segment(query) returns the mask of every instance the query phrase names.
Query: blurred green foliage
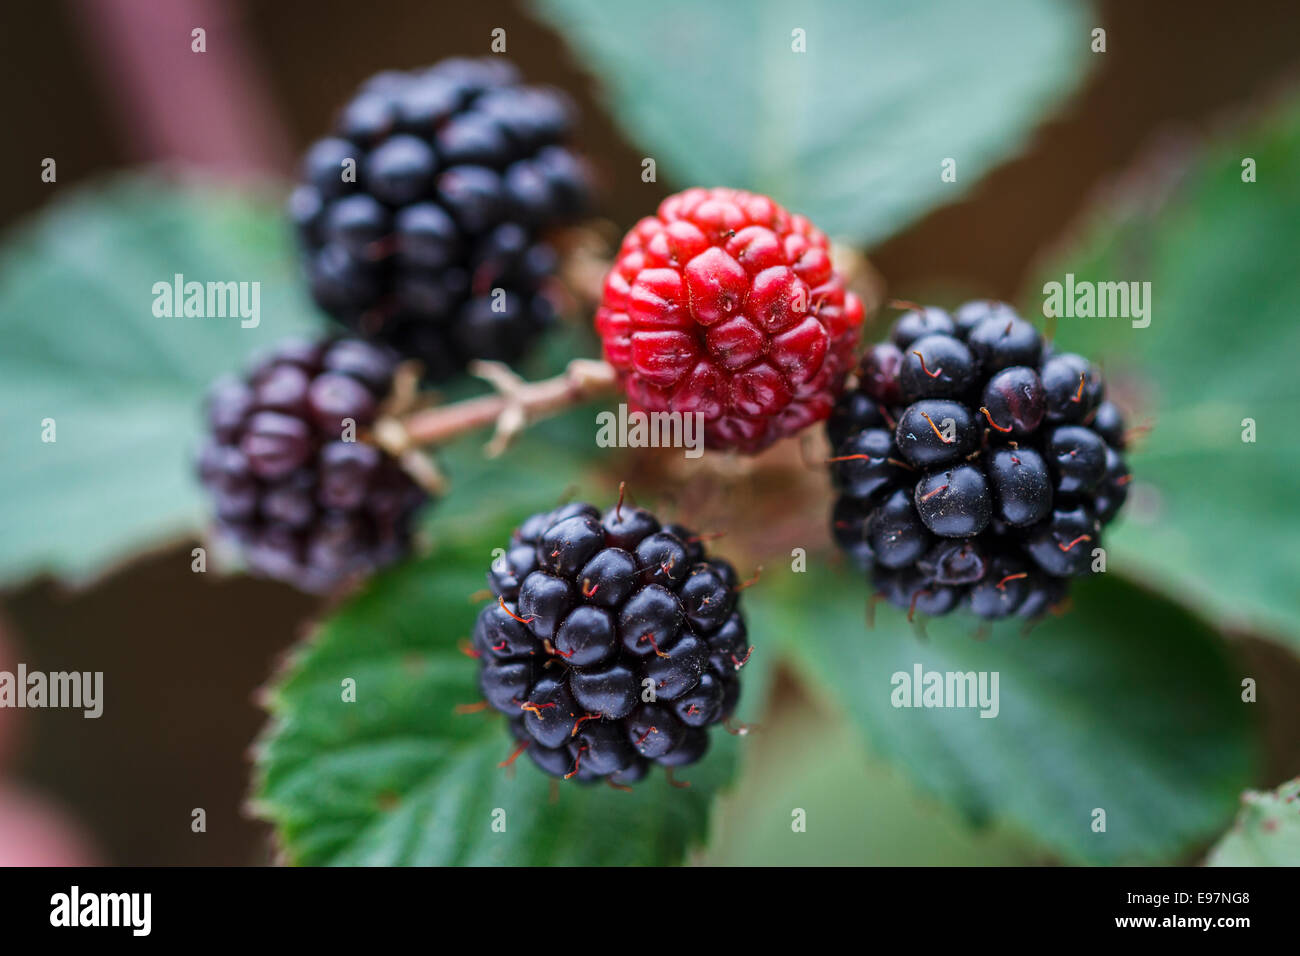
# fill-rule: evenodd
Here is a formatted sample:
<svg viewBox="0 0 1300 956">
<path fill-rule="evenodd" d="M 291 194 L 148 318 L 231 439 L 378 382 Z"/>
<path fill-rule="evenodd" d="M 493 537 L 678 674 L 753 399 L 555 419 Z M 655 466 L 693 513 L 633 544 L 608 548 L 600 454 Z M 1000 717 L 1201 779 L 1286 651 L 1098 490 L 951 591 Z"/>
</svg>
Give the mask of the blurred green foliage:
<svg viewBox="0 0 1300 956">
<path fill-rule="evenodd" d="M 321 326 L 297 275 L 276 196 L 143 176 L 121 177 L 60 197 L 37 219 L 15 230 L 0 253 L 0 461 L 0 581 L 15 581 L 42 570 L 82 578 L 167 536 L 193 533 L 204 521 L 205 508 L 190 465 L 202 434 L 201 398 L 208 384 L 221 375 L 237 372 L 249 354 L 294 333 L 315 334 Z M 260 321 L 256 327 L 241 327 L 241 318 L 155 317 L 154 283 L 173 283 L 176 273 L 193 282 L 260 282 Z M 42 441 L 46 419 L 53 419 L 55 442 Z"/>
<path fill-rule="evenodd" d="M 918 0 L 900 4 L 828 0 L 794 3 L 783 0 L 660 0 L 654 3 L 610 3 L 603 0 L 536 0 L 535 6 L 571 44 L 579 61 L 604 85 L 611 112 L 628 139 L 656 161 L 658 176 L 679 186 L 730 186 L 761 191 L 837 238 L 865 243 L 883 240 L 935 207 L 953 201 L 1025 142 L 1035 126 L 1080 83 L 1088 70 L 1089 4 L 1060 0 L 1004 0 L 995 4 Z M 955 179 L 940 177 L 946 160 L 955 163 Z M 622 172 L 629 181 L 639 169 Z"/>
<path fill-rule="evenodd" d="M 918 640 L 902 611 L 879 604 L 872 627 L 865 626 L 866 588 L 860 579 L 817 567 L 804 574 L 772 575 L 748 603 L 754 643 L 770 648 L 780 645 L 866 734 L 874 751 L 907 770 L 921 787 L 962 811 L 972 822 L 1006 821 L 1070 861 L 1095 863 L 1172 862 L 1228 825 L 1238 794 L 1258 770 L 1255 729 L 1222 641 L 1206 626 L 1181 609 L 1108 574 L 1075 585 L 1073 608 L 1021 634 L 1022 621 L 998 622 L 981 638 L 975 621 L 964 614 L 928 621 L 925 640 Z M 891 676 L 899 672 L 912 675 L 917 664 L 925 671 L 999 674 L 997 717 L 985 719 L 975 709 L 894 707 Z M 1105 810 L 1105 832 L 1093 830 L 1094 810 Z"/>
</svg>

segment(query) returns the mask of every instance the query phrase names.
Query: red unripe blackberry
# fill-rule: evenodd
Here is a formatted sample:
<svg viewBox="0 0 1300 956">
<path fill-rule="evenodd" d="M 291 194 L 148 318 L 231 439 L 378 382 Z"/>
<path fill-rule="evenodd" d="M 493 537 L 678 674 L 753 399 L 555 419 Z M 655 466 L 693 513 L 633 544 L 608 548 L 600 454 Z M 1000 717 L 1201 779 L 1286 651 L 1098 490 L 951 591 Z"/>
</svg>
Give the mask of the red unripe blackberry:
<svg viewBox="0 0 1300 956">
<path fill-rule="evenodd" d="M 385 348 L 356 340 L 344 339 L 323 342 L 287 341 L 255 365 L 247 377 L 224 379 L 213 386 L 207 403 L 211 435 L 198 456 L 198 475 L 213 498 L 217 535 L 237 545 L 253 573 L 286 581 L 308 592 L 326 592 L 354 575 L 371 571 L 408 553 L 413 515 L 427 497 L 392 457 L 374 445 L 360 441 L 390 389 L 397 358 Z"/>
<path fill-rule="evenodd" d="M 1118 409 L 1105 400 L 1101 373 L 1082 356 L 1047 351 L 1039 332 L 1004 303 L 970 302 L 951 315 L 938 308 L 913 309 L 899 318 L 888 341 L 864 355 L 853 388 L 841 396 L 827 426 L 834 450 L 832 476 L 840 496 L 831 515 L 834 542 L 869 572 L 879 594 L 912 612 L 940 615 L 962 606 L 984 618 L 1038 617 L 1066 596 L 1068 577 L 1089 573 L 1103 525 L 1115 517 L 1124 501 L 1129 475 L 1122 456 L 1124 424 Z"/>
<path fill-rule="evenodd" d="M 697 536 L 675 525 L 663 526 L 649 511 L 621 504 L 603 514 L 590 505 L 577 504 L 532 516 L 522 524 L 487 576 L 495 598 L 480 611 L 471 646 L 481 663 L 480 686 L 490 705 L 511 717 L 511 733 L 539 767 L 552 775 L 589 781 L 604 777 L 619 785 L 640 780 L 654 762 L 671 768 L 696 761 L 708 746 L 706 727 L 729 718 L 739 701 L 739 670 L 749 656 L 744 621 L 738 607 L 740 584 L 730 564 L 707 556 Z"/>
<path fill-rule="evenodd" d="M 643 218 L 624 238 L 616 261 L 608 275 L 595 321 L 607 361 L 614 366 L 635 410 L 703 414 L 707 446 L 755 452 L 828 416 L 852 363 L 864 307 L 832 267 L 828 240 L 804 217 L 791 214 L 765 196 L 728 188 L 695 188 L 665 199 L 654 216 Z"/>
</svg>

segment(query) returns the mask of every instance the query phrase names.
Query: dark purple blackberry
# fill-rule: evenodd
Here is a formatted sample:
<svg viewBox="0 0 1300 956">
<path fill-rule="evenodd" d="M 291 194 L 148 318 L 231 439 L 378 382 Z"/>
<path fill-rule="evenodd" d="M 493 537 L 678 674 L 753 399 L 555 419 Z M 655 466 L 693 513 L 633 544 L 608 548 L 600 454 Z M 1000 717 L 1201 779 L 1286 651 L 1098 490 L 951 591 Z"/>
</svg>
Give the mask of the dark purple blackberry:
<svg viewBox="0 0 1300 956">
<path fill-rule="evenodd" d="M 587 504 L 573 504 L 527 518 L 489 572 L 488 581 L 496 599 L 480 612 L 472 644 L 481 661 L 480 686 L 490 704 L 510 717 L 511 733 L 539 767 L 551 775 L 591 782 L 603 778 L 620 785 L 642 779 L 653 762 L 671 768 L 696 761 L 708 746 L 707 727 L 729 718 L 739 701 L 739 672 L 749 653 L 743 618 L 737 608 L 739 581 L 730 564 L 706 555 L 696 535 L 676 525 L 662 525 L 649 511 L 622 504 L 602 514 Z"/>
<path fill-rule="evenodd" d="M 1047 350 L 1040 334 L 1007 304 L 980 300 L 966 303 L 951 314 L 936 308 L 912 309 L 898 319 L 887 342 L 870 349 L 828 420 L 832 477 L 839 496 L 830 519 L 836 545 L 867 571 L 878 593 L 911 613 L 943 614 L 961 606 L 986 619 L 1040 616 L 1067 596 L 1068 578 L 1089 573 L 1102 528 L 1117 515 L 1125 499 L 1129 475 L 1123 456 L 1124 420 L 1116 406 L 1106 400 L 1101 372 L 1081 356 Z"/>
<path fill-rule="evenodd" d="M 458 372 L 473 358 L 516 362 L 551 322 L 553 309 L 546 291 L 557 266 L 557 256 L 545 240 L 545 232 L 582 214 L 590 192 L 586 168 L 564 145 L 574 126 L 574 109 L 560 91 L 522 86 L 516 69 L 497 56 L 480 60 L 453 59 L 413 72 L 387 71 L 371 78 L 341 112 L 332 135 L 313 144 L 304 158 L 301 181 L 287 207 L 301 239 L 311 293 L 320 306 L 352 330 L 423 361 L 427 377 L 440 380 Z"/>
<path fill-rule="evenodd" d="M 389 391 L 397 359 L 386 347 L 351 339 L 318 342 L 286 341 L 256 364 L 246 379 L 224 379 L 212 387 L 207 404 L 211 436 L 198 455 L 198 474 L 214 500 L 217 534 L 239 545 L 252 572 L 286 581 L 308 592 L 326 592 L 356 574 L 368 572 L 406 555 L 410 546 L 412 516 L 427 496 L 388 454 L 360 439 Z"/>
</svg>

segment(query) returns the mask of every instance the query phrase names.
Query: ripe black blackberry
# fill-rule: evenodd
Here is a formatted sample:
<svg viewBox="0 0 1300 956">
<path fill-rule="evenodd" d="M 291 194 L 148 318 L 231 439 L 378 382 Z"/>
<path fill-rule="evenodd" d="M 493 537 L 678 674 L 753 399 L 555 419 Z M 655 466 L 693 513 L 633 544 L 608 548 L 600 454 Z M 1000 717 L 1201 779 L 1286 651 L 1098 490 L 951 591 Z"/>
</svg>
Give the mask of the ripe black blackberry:
<svg viewBox="0 0 1300 956">
<path fill-rule="evenodd" d="M 853 385 L 840 399 L 827 425 L 833 451 L 832 477 L 839 494 L 832 516 L 832 533 L 839 547 L 868 572 L 878 593 L 905 609 L 938 616 L 961 606 L 984 618 L 1038 617 L 1066 596 L 1069 577 L 1088 573 L 1103 526 L 1116 516 L 1126 497 L 1129 474 L 1123 458 L 1123 420 L 1116 406 L 1106 401 L 1099 371 L 1079 355 L 1052 353 L 1036 329 L 1003 303 L 974 301 L 950 314 L 934 307 L 907 311 L 894 325 L 889 341 L 867 351 Z"/>
<path fill-rule="evenodd" d="M 522 86 L 516 69 L 500 57 L 448 60 L 421 71 L 386 71 L 369 79 L 340 113 L 333 135 L 315 143 L 305 155 L 301 183 L 291 196 L 288 209 L 301 237 L 312 296 L 322 308 L 353 330 L 378 339 L 423 362 L 430 379 L 446 378 L 472 359 L 517 360 L 551 321 L 552 309 L 543 287 L 556 269 L 556 252 L 542 240 L 544 230 L 579 216 L 587 203 L 588 183 L 584 165 L 562 145 L 573 128 L 573 107 L 559 90 Z"/>
<path fill-rule="evenodd" d="M 391 386 L 397 360 L 389 349 L 352 338 L 317 342 L 286 340 L 258 363 L 246 378 L 224 378 L 212 387 L 207 404 L 211 434 L 198 455 L 199 476 L 213 498 L 218 536 L 238 544 L 251 570 L 313 592 L 326 592 L 353 574 L 367 572 L 404 556 L 409 549 L 412 515 L 427 497 L 393 458 L 374 445 L 355 440 L 374 419 Z"/>
<path fill-rule="evenodd" d="M 487 575 L 495 600 L 481 610 L 473 636 L 473 650 L 481 661 L 480 686 L 490 705 L 509 716 L 511 733 L 539 767 L 555 776 L 590 781 L 604 777 L 619 785 L 644 778 L 653 762 L 670 768 L 698 761 L 708 747 L 707 727 L 731 716 L 741 694 L 738 672 L 748 657 L 745 623 L 737 607 L 739 584 L 731 564 L 707 556 L 697 536 L 677 525 L 662 525 L 650 512 L 621 503 L 603 514 L 589 504 L 570 504 L 525 520 Z"/>
</svg>

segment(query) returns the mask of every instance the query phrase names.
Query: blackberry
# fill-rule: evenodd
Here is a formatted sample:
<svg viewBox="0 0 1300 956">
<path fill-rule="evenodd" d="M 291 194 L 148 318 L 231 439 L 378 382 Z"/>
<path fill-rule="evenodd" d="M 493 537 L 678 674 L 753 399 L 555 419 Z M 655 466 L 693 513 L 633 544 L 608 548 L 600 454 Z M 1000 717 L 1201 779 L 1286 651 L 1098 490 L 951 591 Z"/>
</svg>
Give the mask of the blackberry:
<svg viewBox="0 0 1300 956">
<path fill-rule="evenodd" d="M 482 59 L 452 59 L 412 72 L 387 71 L 369 79 L 341 112 L 332 135 L 315 143 L 305 154 L 300 182 L 287 206 L 300 238 L 311 292 L 318 305 L 349 328 L 421 360 L 430 379 L 446 379 L 474 358 L 516 362 L 551 322 L 553 310 L 546 292 L 558 258 L 543 236 L 546 230 L 580 216 L 588 200 L 588 175 L 581 161 L 564 147 L 574 124 L 574 108 L 560 91 L 522 86 L 513 66 L 497 57 Z"/>
<path fill-rule="evenodd" d="M 828 238 L 803 216 L 789 213 L 768 197 L 741 190 L 692 188 L 664 199 L 653 216 L 644 217 L 624 236 L 617 258 L 605 279 L 601 303 L 594 320 L 606 360 L 614 369 L 635 411 L 701 414 L 706 446 L 754 453 L 827 417 L 851 367 L 864 312 L 862 304 L 832 265 Z"/>
<path fill-rule="evenodd" d="M 539 767 L 553 776 L 627 784 L 643 778 L 653 762 L 672 768 L 697 761 L 708 747 L 707 727 L 729 718 L 739 701 L 739 671 L 748 654 L 744 621 L 738 607 L 738 578 L 729 563 L 706 555 L 695 534 L 676 525 L 662 525 L 650 512 L 621 503 L 603 514 L 587 504 L 570 505 L 527 518 L 487 575 L 495 599 L 481 610 L 471 644 L 481 662 L 480 686 L 490 705 L 509 716 L 511 733 Z"/>
<path fill-rule="evenodd" d="M 281 344 L 254 366 L 247 378 L 229 378 L 214 384 L 207 403 L 211 434 L 198 455 L 198 475 L 213 498 L 217 536 L 237 544 L 254 573 L 286 581 L 308 592 L 326 592 L 355 574 L 367 572 L 404 556 L 409 551 L 412 516 L 427 497 L 393 459 L 374 445 L 352 439 L 372 423 L 390 387 L 397 359 L 388 349 L 352 338 L 315 342 L 292 340 Z"/>
<path fill-rule="evenodd" d="M 1116 517 L 1125 499 L 1129 473 L 1123 457 L 1124 421 L 1117 407 L 1107 400 L 1101 373 L 1082 356 L 1048 351 L 1039 332 L 1004 303 L 975 300 L 950 313 L 934 307 L 910 309 L 896 321 L 888 341 L 869 350 L 860 362 L 853 385 L 838 401 L 826 427 L 834 450 L 831 475 L 839 496 L 830 518 L 835 544 L 870 574 L 874 588 L 888 600 L 909 610 L 938 615 L 962 606 L 983 618 L 1038 617 L 1065 598 L 1070 577 L 1088 573 L 1104 525 Z"/>
</svg>

